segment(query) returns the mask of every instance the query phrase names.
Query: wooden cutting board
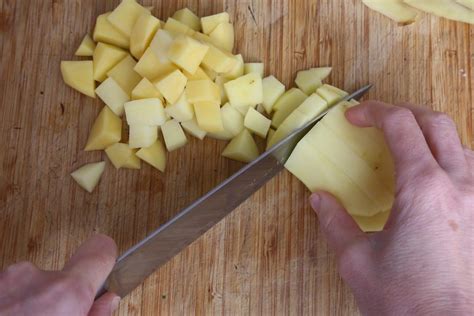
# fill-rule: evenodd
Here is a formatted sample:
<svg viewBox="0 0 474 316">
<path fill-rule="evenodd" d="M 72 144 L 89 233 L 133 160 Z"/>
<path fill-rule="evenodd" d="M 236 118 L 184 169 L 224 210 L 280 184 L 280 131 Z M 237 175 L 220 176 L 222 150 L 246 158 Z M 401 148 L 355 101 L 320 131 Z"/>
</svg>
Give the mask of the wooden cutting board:
<svg viewBox="0 0 474 316">
<path fill-rule="evenodd" d="M 219 157 L 224 143 L 212 140 L 198 141 L 190 138 L 190 145 L 170 154 L 167 171 L 163 174 L 144 165 L 140 171 L 115 170 L 109 163 L 100 185 L 93 194 L 87 194 L 74 183 L 68 174 L 85 163 L 106 159 L 103 153 L 87 153 L 83 150 L 92 122 L 102 106 L 101 102 L 80 95 L 62 83 L 59 68 L 60 60 L 70 59 L 85 33 L 91 32 L 97 15 L 112 9 L 120 1 L 2 0 L 0 6 L 0 269 L 20 260 L 30 260 L 43 269 L 59 269 L 82 241 L 95 232 L 106 233 L 115 239 L 122 252 L 172 217 L 180 209 L 206 192 L 240 168 L 241 164 Z M 248 61 L 265 61 L 267 74 L 274 74 L 290 87 L 297 71 L 308 67 L 332 65 L 334 69 L 329 81 L 349 91 L 368 83 L 376 84 L 369 97 L 391 102 L 409 101 L 447 112 L 455 119 L 465 146 L 473 147 L 474 27 L 424 15 L 419 23 L 403 27 L 364 7 L 359 0 L 304 1 L 298 0 L 222 1 L 196 0 L 160 1 L 144 0 L 145 5 L 155 5 L 154 14 L 163 19 L 186 5 L 202 16 L 227 10 L 235 23 L 237 48 Z M 239 208 L 152 276 L 121 303 L 118 315 L 248 315 L 345 315 L 358 313 L 353 297 L 338 276 L 334 259 L 319 231 L 316 217 L 310 209 L 306 188 L 287 172 L 283 172 Z"/>
</svg>

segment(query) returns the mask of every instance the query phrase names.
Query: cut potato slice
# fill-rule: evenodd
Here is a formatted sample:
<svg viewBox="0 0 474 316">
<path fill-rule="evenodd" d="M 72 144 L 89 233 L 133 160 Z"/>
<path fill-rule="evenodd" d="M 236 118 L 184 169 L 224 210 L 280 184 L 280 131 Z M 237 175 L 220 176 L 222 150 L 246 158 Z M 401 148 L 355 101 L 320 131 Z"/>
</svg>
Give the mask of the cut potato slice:
<svg viewBox="0 0 474 316">
<path fill-rule="evenodd" d="M 223 156 L 227 158 L 246 163 L 248 163 L 256 159 L 259 155 L 258 148 L 251 134 L 247 129 L 243 129 L 241 133 L 231 140 L 222 153 L 222 157 Z"/>
<path fill-rule="evenodd" d="M 103 102 L 118 116 L 122 116 L 124 112 L 124 104 L 130 100 L 129 96 L 114 79 L 110 77 L 100 84 L 96 89 L 96 93 Z"/>
<path fill-rule="evenodd" d="M 143 78 L 140 82 L 134 89 L 132 92 L 131 97 L 132 100 L 149 99 L 153 98 L 157 98 L 161 100 L 163 103 L 164 99 L 164 98 L 161 94 L 152 83 L 151 81 L 146 78 Z"/>
<path fill-rule="evenodd" d="M 201 22 L 203 31 L 203 33 L 209 35 L 219 24 L 224 23 L 228 23 L 230 20 L 229 15 L 226 11 L 221 13 L 201 18 Z"/>
<path fill-rule="evenodd" d="M 168 52 L 168 56 L 170 60 L 181 68 L 190 73 L 193 74 L 198 70 L 199 66 L 203 60 L 209 49 L 209 47 L 192 38 L 188 36 L 178 36 L 171 45 Z"/>
<path fill-rule="evenodd" d="M 299 106 L 306 100 L 307 96 L 301 90 L 296 88 L 292 88 L 280 97 L 276 103 L 273 108 L 275 112 L 272 118 L 272 127 L 278 128 L 283 121 Z"/>
<path fill-rule="evenodd" d="M 83 166 L 72 173 L 71 174 L 72 178 L 84 189 L 90 193 L 92 193 L 95 188 L 99 182 L 102 175 L 105 169 L 105 162 L 99 162 L 95 163 L 90 163 Z"/>
<path fill-rule="evenodd" d="M 232 70 L 224 74 L 223 75 L 224 78 L 231 80 L 236 79 L 244 75 L 244 62 L 243 58 L 241 54 L 237 55 L 235 55 L 236 63 Z"/>
<path fill-rule="evenodd" d="M 262 79 L 264 76 L 264 64 L 262 63 L 245 63 L 244 66 L 244 74 L 248 74 L 253 73 L 259 74 Z"/>
<path fill-rule="evenodd" d="M 208 43 L 209 49 L 207 53 L 202 62 L 203 65 L 209 69 L 221 74 L 227 73 L 233 70 L 236 65 L 238 64 L 238 60 L 231 54 L 216 47 Z"/>
<path fill-rule="evenodd" d="M 168 18 L 164 26 L 164 29 L 174 36 L 184 35 L 188 35 L 192 36 L 195 32 L 189 27 L 185 24 L 175 19 L 170 17 L 171 18 Z"/>
<path fill-rule="evenodd" d="M 328 102 L 328 107 L 330 107 L 336 104 L 342 100 L 342 99 L 348 95 L 348 93 L 340 89 L 330 85 L 326 84 L 325 84 L 316 90 L 317 94 L 319 95 Z"/>
<path fill-rule="evenodd" d="M 184 122 L 181 123 L 182 128 L 191 135 L 201 140 L 203 140 L 207 133 L 207 132 L 201 129 L 197 123 L 196 118 L 192 118 L 194 119 Z"/>
<path fill-rule="evenodd" d="M 151 81 L 168 74 L 178 69 L 171 61 L 159 59 L 149 47 L 144 53 L 141 59 L 139 60 L 134 69 L 139 75 L 148 79 Z"/>
<path fill-rule="evenodd" d="M 222 122 L 225 130 L 229 132 L 232 138 L 238 135 L 244 128 L 244 118 L 241 113 L 234 108 L 230 104 L 226 103 L 221 109 Z"/>
<path fill-rule="evenodd" d="M 187 143 L 187 139 L 183 130 L 180 124 L 175 120 L 170 120 L 162 125 L 161 129 L 167 150 L 171 152 L 183 146 Z"/>
<path fill-rule="evenodd" d="M 370 217 L 352 215 L 352 217 L 359 227 L 363 232 L 378 232 L 383 230 L 385 225 L 387 222 L 390 215 L 390 211 L 385 211 Z"/>
<path fill-rule="evenodd" d="M 136 154 L 136 156 L 162 172 L 164 172 L 166 167 L 166 151 L 164 145 L 158 140 L 149 147 L 140 149 Z"/>
<path fill-rule="evenodd" d="M 220 48 L 229 52 L 232 52 L 234 45 L 234 28 L 232 24 L 227 22 L 224 22 L 217 25 L 214 29 L 209 35 L 210 38 L 215 45 Z"/>
<path fill-rule="evenodd" d="M 158 138 L 158 126 L 136 125 L 129 125 L 129 148 L 145 148 L 150 146 L 156 142 Z"/>
<path fill-rule="evenodd" d="M 219 89 L 220 95 L 221 104 L 224 103 L 225 103 L 229 100 L 225 91 L 224 84 L 229 81 L 231 80 L 229 79 L 228 79 L 221 75 L 218 75 L 215 80 L 215 82 Z"/>
<path fill-rule="evenodd" d="M 262 79 L 259 74 L 254 73 L 250 73 L 239 78 L 228 82 L 224 84 L 224 87 L 230 103 L 235 107 L 254 107 L 258 104 L 262 103 L 263 99 L 263 94 Z"/>
<path fill-rule="evenodd" d="M 328 107 L 328 103 L 317 94 L 312 94 L 297 108 L 285 119 L 276 131 L 272 139 L 268 141 L 267 149 L 271 147 L 283 139 L 290 134 L 295 130 L 302 127 L 313 119 L 324 112 Z"/>
<path fill-rule="evenodd" d="M 75 56 L 82 56 L 86 57 L 93 56 L 93 55 L 96 45 L 95 43 L 89 35 L 90 34 L 86 34 L 77 50 L 76 49 Z"/>
<path fill-rule="evenodd" d="M 179 10 L 174 13 L 172 17 L 176 20 L 186 25 L 195 31 L 200 31 L 201 29 L 201 23 L 200 18 L 189 9 L 188 8 L 184 8 L 180 10 Z"/>
<path fill-rule="evenodd" d="M 167 62 L 169 62 L 168 53 L 169 49 L 172 44 L 174 40 L 174 37 L 168 31 L 161 29 L 159 29 L 156 33 L 149 47 L 151 51 L 153 51 L 162 63 Z"/>
<path fill-rule="evenodd" d="M 199 102 L 208 101 L 214 102 L 220 105 L 221 101 L 221 97 L 218 85 L 210 80 L 195 80 L 189 82 L 186 87 L 185 91 L 187 98 L 190 103 L 195 104 Z"/>
<path fill-rule="evenodd" d="M 456 0 L 456 2 L 462 5 L 471 10 L 474 10 L 474 0 Z"/>
<path fill-rule="evenodd" d="M 122 60 L 127 57 L 127 53 L 122 49 L 109 44 L 102 43 L 98 43 L 94 52 L 93 57 L 94 79 L 100 82 L 104 81 L 107 77 L 107 72 L 109 71 Z"/>
<path fill-rule="evenodd" d="M 167 121 L 163 105 L 160 99 L 154 98 L 149 99 L 144 99 L 127 102 L 124 106 L 127 122 L 130 125 L 138 125 L 159 126 L 163 125 Z"/>
<path fill-rule="evenodd" d="M 160 21 L 155 17 L 148 13 L 141 15 L 136 22 L 132 30 L 130 38 L 130 52 L 136 59 L 140 59 L 143 55 L 143 54 L 150 44 L 160 26 Z"/>
<path fill-rule="evenodd" d="M 200 32 L 196 32 L 191 36 L 195 39 L 201 42 L 202 43 L 209 44 L 213 44 L 211 38 L 207 35 Z"/>
<path fill-rule="evenodd" d="M 142 78 L 134 69 L 137 63 L 130 55 L 126 55 L 128 56 L 123 59 L 109 71 L 107 72 L 107 76 L 114 79 L 129 96 L 131 96 L 132 91 L 138 84 Z"/>
<path fill-rule="evenodd" d="M 190 73 L 184 70 L 183 69 L 183 73 L 188 79 L 188 81 L 199 80 L 211 80 L 205 71 L 200 67 L 199 66 L 194 74 L 192 74 Z"/>
<path fill-rule="evenodd" d="M 108 17 L 111 13 L 109 12 L 98 16 L 93 34 L 93 38 L 95 42 L 100 42 L 110 44 L 121 48 L 128 49 L 130 44 L 129 38 L 123 34 L 108 21 Z"/>
<path fill-rule="evenodd" d="M 155 85 L 156 87 L 164 97 L 168 103 L 172 104 L 176 102 L 184 91 L 187 82 L 187 78 L 180 70 L 176 70 L 161 78 L 157 79 Z"/>
<path fill-rule="evenodd" d="M 140 169 L 140 160 L 135 154 L 137 150 L 130 148 L 128 144 L 121 143 L 117 143 L 112 145 L 105 149 L 105 152 L 112 163 L 116 169 L 124 168 L 131 169 Z"/>
<path fill-rule="evenodd" d="M 201 66 L 203 70 L 209 78 L 209 79 L 213 81 L 217 78 L 218 74 L 214 70 L 210 69 L 204 65 L 202 64 Z"/>
<path fill-rule="evenodd" d="M 95 98 L 95 84 L 93 76 L 93 61 L 61 61 L 61 66 L 60 66 L 63 79 L 66 84 L 76 90 L 85 95 Z"/>
<path fill-rule="evenodd" d="M 269 129 L 271 124 L 271 120 L 268 119 L 256 110 L 255 109 L 251 107 L 248 111 L 245 117 L 244 122 L 244 126 L 250 131 L 263 138 L 266 138 Z"/>
<path fill-rule="evenodd" d="M 109 107 L 105 106 L 99 114 L 94 123 L 91 130 L 85 149 L 85 151 L 102 150 L 106 148 L 115 143 L 117 143 L 121 140 L 122 126 L 122 122 L 120 117 L 116 116 Z"/>
<path fill-rule="evenodd" d="M 418 16 L 418 11 L 412 7 L 404 3 L 403 0 L 363 0 L 363 3 L 373 10 L 374 10 L 382 14 L 399 23 L 405 24 L 409 24 L 415 22 Z"/>
<path fill-rule="evenodd" d="M 432 0 L 428 1 L 424 0 L 404 0 L 405 3 L 413 7 L 422 11 L 426 12 L 442 17 L 453 20 L 467 23 L 474 24 L 474 12 L 468 8 L 457 3 L 452 0 Z"/>
<path fill-rule="evenodd" d="M 273 110 L 274 105 L 277 101 L 285 92 L 285 85 L 281 83 L 278 79 L 273 76 L 269 76 L 262 80 L 263 96 L 263 101 L 262 103 L 264 107 L 267 114 L 270 114 Z"/>
<path fill-rule="evenodd" d="M 189 102 L 186 96 L 186 93 L 182 93 L 182 94 L 176 103 L 169 105 L 165 108 L 165 112 L 171 117 L 177 121 L 182 122 L 191 120 L 194 116 L 194 111 L 193 107 Z"/>
<path fill-rule="evenodd" d="M 124 35 L 129 39 L 132 33 L 133 28 L 139 18 L 143 14 L 151 14 L 149 10 L 139 4 L 134 0 L 123 0 L 110 14 L 107 18 L 109 22 L 113 25 Z"/>
<path fill-rule="evenodd" d="M 317 76 L 316 72 L 314 69 L 304 70 L 298 72 L 295 81 L 295 83 L 305 94 L 309 95 L 315 92 L 318 88 L 322 86 L 322 80 L 321 78 Z"/>
<path fill-rule="evenodd" d="M 220 109 L 220 104 L 214 101 L 206 101 L 194 103 L 194 109 L 197 121 L 200 128 L 205 131 L 211 133 L 218 133 L 224 131 Z"/>
</svg>

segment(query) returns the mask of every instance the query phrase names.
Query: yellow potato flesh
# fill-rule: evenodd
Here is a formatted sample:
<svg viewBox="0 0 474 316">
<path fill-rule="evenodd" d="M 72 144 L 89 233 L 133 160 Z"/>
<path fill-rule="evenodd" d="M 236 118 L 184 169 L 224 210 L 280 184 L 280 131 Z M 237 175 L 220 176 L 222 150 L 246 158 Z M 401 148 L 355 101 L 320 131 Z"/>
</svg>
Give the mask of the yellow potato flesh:
<svg viewBox="0 0 474 316">
<path fill-rule="evenodd" d="M 61 66 L 60 66 L 63 79 L 66 84 L 76 90 L 85 95 L 95 98 L 95 84 L 93 76 L 93 61 L 61 61 Z"/>
<path fill-rule="evenodd" d="M 216 133 L 224 131 L 220 109 L 220 104 L 215 102 L 209 101 L 205 101 L 203 102 L 198 102 L 194 104 L 194 110 L 199 127 L 204 131 L 212 133 Z"/>
<path fill-rule="evenodd" d="M 90 132 L 88 140 L 85 149 L 85 151 L 101 150 L 105 149 L 114 143 L 118 143 L 121 139 L 122 123 L 121 119 L 112 112 L 109 107 L 105 106 L 99 114 L 94 123 Z"/>
<path fill-rule="evenodd" d="M 246 163 L 248 163 L 254 160 L 258 157 L 259 153 L 258 148 L 251 134 L 247 129 L 243 129 L 241 133 L 231 140 L 222 153 L 222 157 L 223 156 L 227 158 Z"/>
<path fill-rule="evenodd" d="M 166 151 L 164 146 L 158 139 L 155 143 L 148 147 L 140 149 L 136 154 L 136 156 L 162 172 L 164 172 L 166 167 Z"/>
<path fill-rule="evenodd" d="M 140 169 L 140 162 L 139 158 L 135 154 L 137 150 L 130 148 L 128 144 L 121 143 L 117 143 L 112 145 L 105 149 L 105 152 L 112 163 L 116 169 L 124 168 L 131 169 Z"/>
<path fill-rule="evenodd" d="M 147 49 L 160 26 L 160 21 L 155 17 L 149 14 L 142 14 L 138 19 L 133 27 L 130 39 L 130 52 L 136 59 L 140 59 L 145 51 Z"/>
<path fill-rule="evenodd" d="M 278 79 L 273 76 L 270 76 L 263 79 L 262 81 L 263 95 L 263 99 L 262 103 L 264 107 L 268 115 L 273 111 L 273 107 L 277 101 L 285 92 L 285 86 Z"/>
<path fill-rule="evenodd" d="M 89 35 L 90 34 L 86 34 L 77 50 L 76 49 L 75 56 L 81 56 L 86 57 L 93 56 L 93 53 L 95 49 L 96 45 L 92 39 Z"/>
<path fill-rule="evenodd" d="M 124 35 L 129 39 L 132 33 L 133 28 L 136 22 L 142 14 L 151 14 L 149 10 L 139 4 L 134 0 L 123 0 L 110 14 L 107 18 L 110 23 L 114 26 Z"/>
<path fill-rule="evenodd" d="M 188 8 L 184 8 L 180 10 L 179 10 L 174 13 L 172 17 L 176 20 L 186 25 L 195 31 L 200 31 L 201 29 L 201 23 L 200 18 L 189 9 Z"/>
<path fill-rule="evenodd" d="M 94 52 L 93 56 L 94 78 L 95 80 L 100 82 L 104 81 L 107 77 L 107 72 L 109 71 L 122 60 L 127 56 L 127 52 L 122 49 L 109 44 L 102 43 L 98 43 Z"/>
<path fill-rule="evenodd" d="M 228 82 L 224 84 L 224 87 L 230 103 L 235 107 L 254 107 L 258 104 L 262 103 L 263 99 L 263 94 L 262 79 L 259 74 L 254 73 L 250 73 L 234 80 Z"/>
<path fill-rule="evenodd" d="M 137 63 L 130 55 L 126 57 L 115 66 L 107 73 L 108 77 L 113 78 L 130 97 L 133 90 L 141 80 L 142 78 L 134 69 Z"/>
<path fill-rule="evenodd" d="M 143 78 L 140 82 L 133 90 L 131 95 L 131 99 L 134 100 L 144 99 L 155 98 L 160 99 L 163 103 L 164 99 L 164 98 L 161 94 L 152 83 L 151 81 L 146 78 Z"/>
<path fill-rule="evenodd" d="M 118 116 L 122 116 L 124 111 L 124 104 L 130 100 L 129 96 L 113 78 L 108 78 L 98 86 L 96 90 L 96 93 L 103 102 Z"/>
<path fill-rule="evenodd" d="M 183 146 L 187 143 L 187 139 L 183 130 L 180 124 L 175 120 L 170 120 L 162 125 L 161 129 L 167 150 L 169 151 L 173 151 Z"/>
<path fill-rule="evenodd" d="M 189 102 L 193 104 L 200 102 L 206 101 L 210 101 L 215 102 L 221 104 L 221 96 L 219 88 L 215 83 L 210 80 L 196 80 L 188 82 L 185 90 L 186 96 Z"/>
<path fill-rule="evenodd" d="M 215 45 L 220 48 L 230 52 L 234 49 L 234 28 L 232 24 L 227 22 L 223 22 L 216 26 L 212 32 L 209 35 L 210 38 Z"/>
<path fill-rule="evenodd" d="M 136 65 L 134 69 L 139 75 L 151 81 L 153 81 L 157 78 L 161 77 L 170 73 L 178 69 L 171 61 L 159 59 L 153 51 L 149 47 L 144 53 L 141 58 Z"/>
<path fill-rule="evenodd" d="M 198 41 L 188 36 L 181 36 L 176 38 L 174 42 L 171 45 L 168 52 L 168 56 L 170 60 L 181 68 L 190 73 L 193 74 L 197 71 L 206 54 L 209 49 L 207 45 L 202 44 Z"/>
<path fill-rule="evenodd" d="M 263 138 L 265 138 L 267 134 L 271 124 L 271 120 L 268 119 L 256 110 L 255 109 L 251 107 L 248 111 L 245 117 L 244 122 L 244 126 L 250 131 Z"/>
<path fill-rule="evenodd" d="M 93 191 L 99 182 L 102 175 L 105 169 L 105 162 L 99 162 L 97 163 L 93 163 L 87 164 L 78 169 L 71 174 L 72 178 L 84 189 L 90 193 Z"/>
<path fill-rule="evenodd" d="M 176 102 L 184 91 L 187 82 L 187 78 L 180 70 L 175 70 L 169 74 L 157 80 L 156 81 L 155 85 L 160 92 L 164 97 L 166 101 L 172 104 Z"/>
<path fill-rule="evenodd" d="M 100 42 L 110 44 L 121 48 L 128 49 L 130 45 L 130 41 L 129 41 L 128 37 L 123 34 L 114 26 L 107 19 L 110 14 L 110 12 L 97 16 L 96 25 L 94 29 L 93 38 L 95 42 Z"/>
<path fill-rule="evenodd" d="M 201 18 L 201 22 L 204 35 L 205 34 L 210 34 L 219 24 L 224 23 L 228 23 L 230 19 L 229 20 L 229 15 L 226 11 L 221 13 Z"/>
</svg>

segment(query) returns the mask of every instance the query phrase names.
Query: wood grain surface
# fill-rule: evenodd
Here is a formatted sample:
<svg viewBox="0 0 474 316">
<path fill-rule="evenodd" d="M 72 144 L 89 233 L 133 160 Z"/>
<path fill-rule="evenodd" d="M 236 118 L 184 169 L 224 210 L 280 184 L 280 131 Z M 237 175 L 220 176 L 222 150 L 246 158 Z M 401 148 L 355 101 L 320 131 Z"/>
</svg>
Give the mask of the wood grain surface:
<svg viewBox="0 0 474 316">
<path fill-rule="evenodd" d="M 106 159 L 100 152 L 88 153 L 83 151 L 90 127 L 101 106 L 101 102 L 81 95 L 62 84 L 59 68 L 60 60 L 70 59 L 85 33 L 91 32 L 97 15 L 112 9 L 120 1 L 78 0 L 0 0 L 0 269 L 20 260 L 30 260 L 43 269 L 59 269 L 82 241 L 95 232 L 106 233 L 115 239 L 122 252 L 169 219 L 181 209 L 240 168 L 240 164 L 219 157 L 224 143 L 208 139 L 203 142 L 191 139 L 189 146 L 169 154 L 168 170 L 163 174 L 145 165 L 140 171 L 116 170 L 109 163 L 100 185 L 93 194 L 87 194 L 74 183 L 69 173 L 85 163 Z M 313 66 L 333 65 L 335 69 L 329 81 L 347 90 L 353 90 L 367 83 L 376 84 L 369 97 L 390 102 L 409 101 L 446 112 L 456 120 L 464 146 L 473 147 L 474 27 L 424 15 L 418 24 L 403 27 L 364 7 L 360 0 L 260 0 L 226 1 L 194 0 L 160 1 L 144 0 L 144 5 L 155 5 L 154 14 L 163 19 L 186 5 L 201 16 L 228 10 L 236 28 L 237 51 L 242 53 L 246 61 L 265 61 L 267 74 L 274 74 L 290 87 L 298 70 Z M 316 217 L 310 209 L 307 189 L 287 172 L 282 172 L 224 220 L 155 273 L 142 285 L 121 302 L 118 315 L 339 315 L 358 314 L 357 307 L 349 290 L 338 277 L 335 261 L 319 231 Z"/>
</svg>

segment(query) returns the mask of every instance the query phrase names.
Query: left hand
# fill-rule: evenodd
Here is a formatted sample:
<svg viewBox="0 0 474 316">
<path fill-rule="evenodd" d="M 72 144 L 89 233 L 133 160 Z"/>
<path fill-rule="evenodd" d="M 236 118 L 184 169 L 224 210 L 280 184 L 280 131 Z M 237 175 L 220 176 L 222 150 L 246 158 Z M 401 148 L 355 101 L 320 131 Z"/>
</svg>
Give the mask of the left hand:
<svg viewBox="0 0 474 316">
<path fill-rule="evenodd" d="M 118 305 L 120 298 L 112 293 L 107 293 L 94 302 L 95 296 L 113 267 L 117 256 L 117 248 L 115 242 L 109 237 L 102 235 L 96 235 L 85 242 L 77 251 L 61 271 L 42 271 L 29 262 L 22 262 L 8 267 L 5 271 L 0 273 L 0 315 L 46 315 L 50 316 L 61 315 L 87 315 L 94 316 L 111 315 Z"/>
</svg>

